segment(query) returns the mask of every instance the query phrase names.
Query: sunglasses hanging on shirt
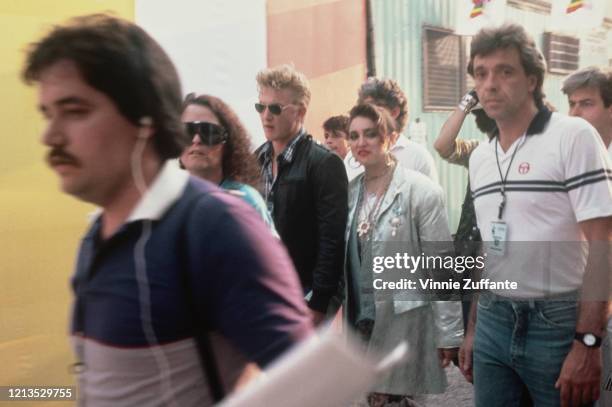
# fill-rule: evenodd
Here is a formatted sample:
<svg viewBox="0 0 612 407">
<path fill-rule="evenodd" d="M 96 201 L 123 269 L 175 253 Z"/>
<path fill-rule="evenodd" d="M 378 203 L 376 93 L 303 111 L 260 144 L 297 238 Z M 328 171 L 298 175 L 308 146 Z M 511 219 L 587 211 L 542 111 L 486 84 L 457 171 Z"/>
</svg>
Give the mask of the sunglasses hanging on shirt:
<svg viewBox="0 0 612 407">
<path fill-rule="evenodd" d="M 225 143 L 228 137 L 225 129 L 221 126 L 208 122 L 195 121 L 184 123 L 185 129 L 188 135 L 193 138 L 197 134 L 202 144 L 210 146 Z"/>
</svg>

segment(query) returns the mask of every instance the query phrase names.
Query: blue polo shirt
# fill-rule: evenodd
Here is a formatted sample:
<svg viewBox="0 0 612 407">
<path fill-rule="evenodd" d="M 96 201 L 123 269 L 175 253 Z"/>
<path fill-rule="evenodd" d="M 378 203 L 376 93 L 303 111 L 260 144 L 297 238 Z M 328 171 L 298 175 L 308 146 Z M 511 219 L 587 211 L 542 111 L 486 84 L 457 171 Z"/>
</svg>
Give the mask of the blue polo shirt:
<svg viewBox="0 0 612 407">
<path fill-rule="evenodd" d="M 73 287 L 76 296 L 71 330 L 77 357 L 84 365 L 80 378 L 80 392 L 87 405 L 200 405 L 209 401 L 208 391 L 194 339 L 195 326 L 202 326 L 211 331 L 212 344 L 224 383 L 229 388 L 248 360 L 264 366 L 311 333 L 311 326 L 295 271 L 285 249 L 247 204 L 205 181 L 191 177 L 168 162 L 123 226 L 107 240 L 100 239 L 101 217 L 96 220 L 84 238 L 79 253 Z"/>
</svg>

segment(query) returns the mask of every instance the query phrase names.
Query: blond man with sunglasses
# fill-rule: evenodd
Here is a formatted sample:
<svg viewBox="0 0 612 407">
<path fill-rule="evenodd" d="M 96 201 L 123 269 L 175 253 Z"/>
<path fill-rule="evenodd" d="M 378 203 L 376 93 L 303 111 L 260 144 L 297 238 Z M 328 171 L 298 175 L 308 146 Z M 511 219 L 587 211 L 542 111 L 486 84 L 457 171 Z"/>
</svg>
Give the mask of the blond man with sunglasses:
<svg viewBox="0 0 612 407">
<path fill-rule="evenodd" d="M 338 308 L 330 304 L 338 291 L 342 268 L 344 244 L 344 227 L 347 216 L 347 176 L 340 158 L 315 142 L 304 130 L 303 125 L 311 94 L 306 77 L 288 64 L 260 71 L 256 77 L 260 97 L 254 108 L 259 114 L 267 141 L 255 153 L 262 170 L 264 198 L 273 217 L 277 231 L 287 248 L 299 275 L 314 322 L 319 323 L 324 320 L 326 313 L 332 314 Z"/>
</svg>

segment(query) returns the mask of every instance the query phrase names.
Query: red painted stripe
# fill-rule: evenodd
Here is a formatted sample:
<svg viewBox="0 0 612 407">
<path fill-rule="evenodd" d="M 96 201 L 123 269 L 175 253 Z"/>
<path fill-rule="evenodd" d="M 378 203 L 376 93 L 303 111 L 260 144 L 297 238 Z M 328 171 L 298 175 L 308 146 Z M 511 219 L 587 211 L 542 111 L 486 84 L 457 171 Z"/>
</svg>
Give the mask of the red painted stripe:
<svg viewBox="0 0 612 407">
<path fill-rule="evenodd" d="M 365 1 L 340 0 L 337 1 L 289 11 L 277 14 L 268 15 L 268 66 L 274 66 L 284 63 L 292 63 L 310 79 L 366 62 L 365 27 Z"/>
</svg>

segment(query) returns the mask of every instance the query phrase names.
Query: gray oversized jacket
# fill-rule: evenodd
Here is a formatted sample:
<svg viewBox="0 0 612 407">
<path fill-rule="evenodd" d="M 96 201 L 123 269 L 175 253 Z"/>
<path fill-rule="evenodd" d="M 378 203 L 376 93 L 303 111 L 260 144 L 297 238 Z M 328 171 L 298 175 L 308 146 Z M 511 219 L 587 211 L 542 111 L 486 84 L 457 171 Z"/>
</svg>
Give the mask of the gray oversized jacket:
<svg viewBox="0 0 612 407">
<path fill-rule="evenodd" d="M 389 377 L 381 382 L 375 391 L 397 394 L 414 394 L 443 392 L 446 382 L 443 371 L 438 362 L 436 348 L 451 348 L 460 346 L 463 336 L 463 330 L 460 301 L 432 301 L 406 296 L 406 292 L 398 291 L 393 294 L 393 301 L 375 301 L 376 317 L 369 345 L 370 351 L 385 352 L 402 340 L 408 340 L 410 357 L 403 366 L 399 366 Z M 427 177 L 415 171 L 396 166 L 387 192 L 381 204 L 378 220 L 371 236 L 372 256 L 389 255 L 389 247 L 398 248 L 409 253 L 419 254 L 426 250 L 428 255 L 452 255 L 453 247 L 444 206 L 442 189 Z M 346 231 L 347 257 L 350 252 L 348 246 L 351 229 L 355 217 L 364 174 L 361 174 L 349 183 L 349 214 Z M 345 277 L 349 278 L 351 260 L 345 260 Z M 427 249 L 423 247 L 423 242 L 443 242 Z M 397 226 L 393 236 L 393 225 Z"/>
</svg>

